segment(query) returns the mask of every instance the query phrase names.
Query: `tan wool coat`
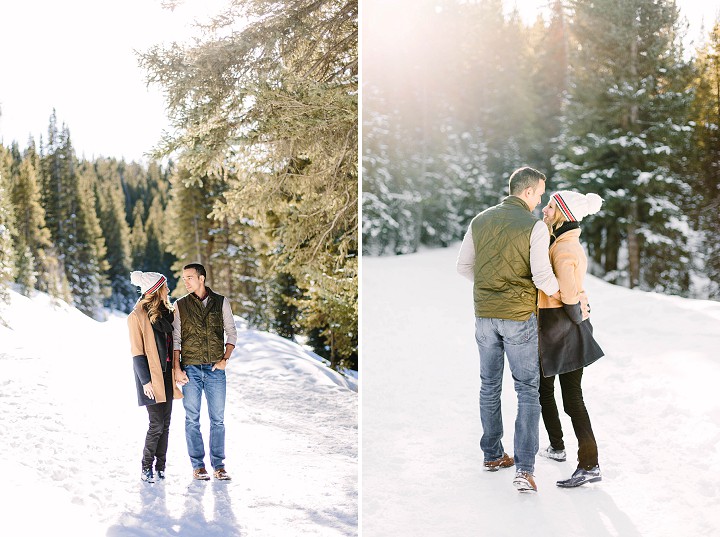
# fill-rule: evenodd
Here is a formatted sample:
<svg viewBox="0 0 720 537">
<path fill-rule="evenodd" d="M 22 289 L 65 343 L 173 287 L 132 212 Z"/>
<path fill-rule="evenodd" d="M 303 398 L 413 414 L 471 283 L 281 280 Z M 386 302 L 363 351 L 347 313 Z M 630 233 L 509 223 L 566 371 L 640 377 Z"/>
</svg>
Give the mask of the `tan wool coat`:
<svg viewBox="0 0 720 537">
<path fill-rule="evenodd" d="M 129 315 L 127 320 L 128 324 L 131 352 L 132 357 L 143 355 L 147 357 L 151 378 L 151 382 L 157 403 L 166 403 L 165 388 L 162 368 L 151 323 L 146 312 L 139 303 Z M 178 400 L 184 396 L 176 384 L 175 374 L 172 370 L 173 398 Z M 171 362 L 167 367 L 172 367 Z"/>
<path fill-rule="evenodd" d="M 549 254 L 553 270 L 559 283 L 561 300 L 554 299 L 539 290 L 538 301 L 538 327 L 540 363 L 543 376 L 548 377 L 573 371 L 588 366 L 605 354 L 593 338 L 593 330 L 587 309 L 582 303 L 587 304 L 587 296 L 584 290 L 584 281 L 587 268 L 587 258 L 579 239 L 581 229 L 570 229 L 559 235 L 550 248 Z M 575 323 L 575 312 L 582 313 L 580 322 Z"/>
<path fill-rule="evenodd" d="M 565 304 L 571 305 L 587 301 L 583 285 L 588 263 L 585 252 L 579 240 L 581 229 L 572 229 L 560 235 L 550 248 L 549 253 L 551 264 L 560 288 L 561 300 L 550 297 L 540 290 L 538 296 L 538 308 L 560 308 Z M 587 312 L 583 307 L 583 319 L 589 318 Z"/>
</svg>

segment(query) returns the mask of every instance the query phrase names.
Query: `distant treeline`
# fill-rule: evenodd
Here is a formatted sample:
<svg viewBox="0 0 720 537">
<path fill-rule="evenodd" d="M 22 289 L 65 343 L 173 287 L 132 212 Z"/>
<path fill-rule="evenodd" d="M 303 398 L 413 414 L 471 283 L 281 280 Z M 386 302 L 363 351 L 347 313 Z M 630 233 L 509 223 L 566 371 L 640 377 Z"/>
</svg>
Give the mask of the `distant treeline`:
<svg viewBox="0 0 720 537">
<path fill-rule="evenodd" d="M 16 141 L 8 147 L 0 146 L 0 203 L 3 208 L 3 267 L 26 295 L 35 288 L 67 301 L 91 317 L 101 318 L 103 306 L 128 313 L 138 298 L 137 289 L 129 281 L 130 270 L 153 270 L 166 273 L 175 280 L 171 267 L 176 258 L 167 251 L 169 244 L 164 223 L 173 164 L 164 167 L 156 163 L 146 165 L 105 158 L 90 160 L 78 159 L 73 148 L 69 128 L 65 125 L 59 127 L 53 111 L 45 140 L 41 137 L 39 145 L 32 138 L 22 150 Z"/>
<path fill-rule="evenodd" d="M 444 246 L 461 239 L 472 216 L 507 196 L 507 180 L 513 169 L 529 164 L 548 175 L 547 191 L 567 189 L 600 194 L 605 200 L 602 212 L 583 223 L 583 234 L 593 273 L 617 284 L 687 296 L 720 299 L 720 60 L 720 27 L 716 24 L 692 53 L 683 48 L 684 27 L 676 3 L 668 0 L 568 0 L 552 2 L 549 20 L 538 19 L 532 26 L 524 24 L 517 13 L 504 16 L 500 0 L 434 2 L 417 0 L 409 14 L 397 2 L 364 2 L 366 20 L 363 57 L 363 252 L 370 254 L 402 254 L 416 251 L 420 244 Z"/>
<path fill-rule="evenodd" d="M 76 158 L 67 126 L 59 127 L 53 111 L 46 140 L 0 147 L 0 293 L 7 282 L 14 281 L 27 293 L 36 288 L 68 301 L 95 318 L 105 306 L 128 312 L 139 296 L 129 281 L 130 270 L 163 271 L 174 287 L 185 263 L 198 261 L 208 268 L 208 285 L 231 300 L 234 311 L 255 327 L 306 342 L 335 367 L 357 369 L 358 164 L 357 63 L 357 2 L 300 0 L 279 9 L 260 0 L 229 0 L 224 12 L 202 31 L 202 37 L 187 45 L 156 46 L 140 56 L 149 82 L 160 85 L 166 96 L 173 135 L 163 139 L 153 155 L 158 160 L 145 165 L 101 157 L 91 161 Z M 256 21 L 228 35 L 236 21 Z M 186 292 L 181 284 L 174 289 L 176 298 Z"/>
</svg>

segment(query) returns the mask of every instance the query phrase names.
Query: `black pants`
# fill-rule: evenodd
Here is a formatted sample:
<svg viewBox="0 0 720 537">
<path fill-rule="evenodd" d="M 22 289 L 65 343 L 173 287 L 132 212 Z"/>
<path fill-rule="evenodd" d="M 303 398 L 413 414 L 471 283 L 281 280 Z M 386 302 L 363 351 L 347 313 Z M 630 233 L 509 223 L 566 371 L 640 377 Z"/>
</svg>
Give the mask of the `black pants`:
<svg viewBox="0 0 720 537">
<path fill-rule="evenodd" d="M 165 387 L 166 402 L 146 406 L 149 417 L 149 426 L 147 431 L 143 453 L 142 466 L 143 469 L 152 468 L 154 461 L 156 470 L 164 470 L 166 465 L 166 457 L 168 445 L 169 429 L 171 417 L 173 397 L 172 376 L 171 364 L 167 363 L 167 368 L 163 375 Z"/>
<path fill-rule="evenodd" d="M 570 417 L 574 431 L 578 441 L 578 467 L 589 469 L 598 465 L 598 457 L 597 444 L 592 429 L 590 419 L 583 398 L 581 383 L 583 372 L 582 368 L 571 372 L 559 375 L 564 411 Z M 565 449 L 562 429 L 554 393 L 554 376 L 545 378 L 541 374 L 539 389 L 543 421 L 549 436 L 551 445 L 554 449 L 561 450 Z"/>
</svg>

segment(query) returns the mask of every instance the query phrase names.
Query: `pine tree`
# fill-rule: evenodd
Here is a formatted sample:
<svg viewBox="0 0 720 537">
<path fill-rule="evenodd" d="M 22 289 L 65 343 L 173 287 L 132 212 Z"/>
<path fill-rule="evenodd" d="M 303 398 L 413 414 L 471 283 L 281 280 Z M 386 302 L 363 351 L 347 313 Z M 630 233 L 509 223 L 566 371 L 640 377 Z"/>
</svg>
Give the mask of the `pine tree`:
<svg viewBox="0 0 720 537">
<path fill-rule="evenodd" d="M 283 290 L 292 287 L 280 287 L 286 280 L 274 281 L 269 263 L 264 263 L 262 258 L 268 259 L 267 253 L 261 254 L 262 249 L 267 247 L 264 232 L 257 223 L 249 219 L 233 220 L 213 212 L 209 216 L 215 224 L 210 233 L 214 236 L 212 262 L 215 283 L 222 283 L 222 288 L 232 303 L 234 313 L 244 318 L 253 326 L 267 330 L 274 330 L 279 334 L 288 337 L 280 326 L 287 326 L 277 321 L 279 316 L 291 317 L 292 308 L 279 299 L 272 303 L 270 295 L 282 294 Z"/>
<path fill-rule="evenodd" d="M 56 264 L 50 258 L 53 247 L 50 238 L 50 233 L 45 224 L 45 212 L 41 204 L 38 170 L 40 165 L 33 138 L 31 138 L 15 172 L 11 195 L 15 218 L 17 235 L 15 237 L 18 271 L 16 280 L 24 294 L 29 294 L 34 287 L 47 292 L 56 288 L 58 282 L 53 280 Z"/>
<path fill-rule="evenodd" d="M 563 3 L 559 0 L 552 1 L 550 21 L 547 25 L 540 17 L 530 31 L 533 51 L 531 64 L 532 80 L 532 96 L 534 100 L 535 134 L 527 161 L 551 179 L 556 175 L 551 159 L 558 151 L 558 139 L 562 131 L 563 105 L 568 87 L 568 78 L 569 74 L 567 17 Z"/>
<path fill-rule="evenodd" d="M 700 270 L 709 281 L 708 290 L 702 295 L 716 300 L 720 297 L 720 220 L 717 215 L 720 208 L 720 21 L 716 21 L 709 34 L 708 39 L 697 52 L 695 91 L 695 98 L 692 111 L 692 118 L 695 123 L 692 142 L 693 151 L 690 160 L 694 167 L 694 180 L 692 184 L 694 196 L 690 211 L 694 222 L 701 235 L 695 254 L 702 262 Z"/>
<path fill-rule="evenodd" d="M 547 166 L 555 144 L 549 127 L 559 130 L 558 105 L 562 96 L 556 80 L 551 87 L 542 85 L 544 73 L 531 47 L 541 41 L 546 64 L 551 64 L 554 42 L 544 25 L 532 31 L 524 27 L 517 12 L 505 17 L 501 0 L 473 2 L 417 2 L 410 14 L 392 3 L 369 2 L 364 9 L 368 36 L 364 50 L 363 135 L 363 243 L 366 253 L 414 252 L 420 244 L 445 246 L 462 237 L 472 216 L 506 196 L 508 175 L 519 165 Z M 547 125 L 546 118 L 552 118 L 555 124 Z"/>
<path fill-rule="evenodd" d="M 164 226 L 170 251 L 177 260 L 171 269 L 177 275 L 181 275 L 183 266 L 192 262 L 198 262 L 207 268 L 207 282 L 214 282 L 214 271 L 210 261 L 214 251 L 213 247 L 214 237 L 210 235 L 213 222 L 208 218 L 220 193 L 221 183 L 208 177 L 194 179 L 186 168 L 178 167 L 175 174 L 171 179 L 170 199 L 167 210 L 168 216 L 165 222 L 153 224 L 153 229 L 147 229 L 149 250 L 153 248 L 153 241 L 159 241 L 157 235 Z M 185 294 L 185 288 L 179 285 L 174 294 L 177 297 Z"/>
<path fill-rule="evenodd" d="M 160 196 L 155 195 L 152 199 L 148 212 L 148 216 L 145 225 L 146 245 L 143 264 L 144 270 L 150 270 L 159 272 L 168 275 L 169 285 L 174 283 L 172 268 L 176 258 L 171 254 L 171 244 L 168 231 L 170 226 L 166 217 L 166 209 L 161 200 Z"/>
<path fill-rule="evenodd" d="M 605 198 L 604 211 L 583 228 L 589 253 L 608 280 L 628 285 L 677 293 L 686 293 L 689 283 L 686 219 L 677 203 L 687 188 L 682 160 L 678 158 L 688 137 L 687 112 L 690 96 L 687 90 L 688 64 L 683 61 L 678 34 L 678 13 L 674 2 L 647 0 L 583 0 L 572 2 L 574 13 L 571 27 L 574 40 L 571 76 L 570 98 L 561 146 L 564 150 L 556 165 L 565 180 L 565 186 L 584 192 L 593 191 Z M 619 262 L 621 254 L 628 258 L 626 267 Z"/>
<path fill-rule="evenodd" d="M 130 229 L 125 217 L 125 203 L 119 171 L 119 163 L 113 159 L 98 158 L 94 163 L 82 163 L 87 169 L 87 174 L 95 174 L 97 208 L 96 209 L 105 242 L 106 258 L 109 267 L 106 274 L 112 290 L 112 295 L 105 300 L 104 306 L 126 312 L 131 311 L 137 297 L 135 286 L 130 283 L 129 276 L 131 270 Z"/>
<path fill-rule="evenodd" d="M 199 219 L 211 213 L 207 208 L 194 207 L 193 193 L 178 193 L 173 211 L 187 203 L 189 212 L 175 213 L 181 219 L 195 218 L 175 234 L 174 252 L 178 259 L 197 258 L 212 265 L 212 254 L 225 248 L 219 235 L 228 230 L 232 222 L 256 221 L 275 260 L 268 264 L 272 272 L 263 276 L 273 280 L 279 271 L 291 273 L 301 287 L 309 288 L 312 271 L 350 278 L 338 289 L 346 293 L 338 300 L 357 300 L 357 272 L 345 269 L 356 263 L 358 245 L 357 94 L 358 55 L 357 46 L 357 2 L 352 0 L 304 0 L 272 4 L 262 0 L 230 0 L 227 12 L 210 24 L 208 33 L 189 48 L 175 45 L 167 49 L 156 48 L 143 55 L 142 63 L 149 73 L 149 81 L 161 83 L 168 96 L 169 109 L 178 135 L 167 139 L 159 152 L 166 155 L 176 150 L 190 183 L 201 181 L 207 198 L 219 195 L 207 191 L 218 178 L 225 193 L 219 207 L 210 206 L 215 222 L 211 227 Z M 327 336 L 341 346 L 333 345 L 333 351 L 349 357 L 356 351 L 356 342 L 347 347 L 341 337 Z M 318 299 L 305 305 L 325 312 L 328 302 Z M 238 20 L 252 21 L 239 31 L 226 32 Z M 352 325 L 338 328 L 345 333 L 356 334 L 357 318 Z M 279 223 L 272 228 L 268 224 L 271 219 Z"/>
<path fill-rule="evenodd" d="M 105 259 L 106 251 L 99 220 L 95 211 L 96 205 L 95 188 L 96 176 L 86 170 L 79 171 L 68 128 L 64 126 L 58 131 L 55 111 L 50 119 L 47 147 L 41 159 L 43 174 L 43 205 L 46 210 L 46 223 L 57 249 L 62 281 L 61 290 L 63 297 L 91 317 L 100 318 L 103 299 L 109 296 L 110 290 L 105 272 L 109 268 Z"/>
<path fill-rule="evenodd" d="M 540 166 L 531 160 L 537 156 L 537 140 L 546 133 L 537 132 L 536 105 L 538 99 L 532 91 L 535 58 L 530 55 L 531 33 L 523 25 L 516 11 L 505 17 L 502 0 L 486 0 L 461 5 L 458 10 L 459 20 L 450 26 L 457 43 L 453 48 L 461 51 L 462 64 L 458 67 L 463 77 L 456 77 L 455 84 L 462 89 L 458 117 L 463 123 L 457 132 L 481 132 L 481 142 L 485 149 L 484 167 L 491 182 L 490 188 L 494 193 L 493 198 L 477 200 L 481 208 L 494 204 L 507 195 L 507 181 L 514 168 L 525 165 Z"/>
<path fill-rule="evenodd" d="M 367 254 L 381 255 L 387 252 L 398 254 L 410 253 L 416 250 L 420 240 L 420 228 L 415 217 L 421 197 L 414 184 L 409 168 L 417 164 L 412 159 L 408 159 L 402 146 L 405 139 L 397 112 L 387 112 L 389 107 L 378 88 L 367 83 L 364 88 L 363 107 L 362 204 L 363 216 L 362 228 L 363 238 L 363 251 Z"/>
<path fill-rule="evenodd" d="M 133 270 L 148 270 L 145 262 L 145 258 L 147 247 L 147 235 L 145 231 L 144 216 L 145 208 L 142 200 L 138 199 L 132 211 L 130 242 L 132 265 Z"/>
<path fill-rule="evenodd" d="M 107 252 L 100 222 L 96 212 L 97 200 L 95 193 L 97 178 L 93 170 L 89 168 L 79 168 L 76 185 L 76 203 L 73 214 L 69 220 L 67 248 L 64 260 L 74 304 L 79 310 L 96 319 L 102 319 L 102 311 L 103 301 L 111 296 L 111 288 L 106 274 L 110 267 L 105 258 Z M 65 128 L 63 135 L 67 145 L 63 146 L 67 149 L 71 148 L 69 133 Z M 75 156 L 69 151 L 71 158 Z"/>
<path fill-rule="evenodd" d="M 300 311 L 297 300 L 302 297 L 302 290 L 298 287 L 294 277 L 288 273 L 279 273 L 273 288 L 273 310 L 275 314 L 271 324 L 274 332 L 283 337 L 289 339 L 294 339 L 298 330 L 298 320 L 300 315 Z"/>
<path fill-rule="evenodd" d="M 132 270 L 153 271 L 163 273 L 168 279 L 168 286 L 172 289 L 176 288 L 177 278 L 173 268 L 177 258 L 170 252 L 172 222 L 167 216 L 167 207 L 169 198 L 170 178 L 174 165 L 171 160 L 166 167 L 152 160 L 146 167 L 135 162 L 127 163 L 120 161 L 117 166 L 125 202 L 125 217 L 129 227 L 129 242 Z"/>
<path fill-rule="evenodd" d="M 7 290 L 8 286 L 13 280 L 16 270 L 14 259 L 14 246 L 12 237 L 14 233 L 14 221 L 12 209 L 8 193 L 9 187 L 8 177 L 10 173 L 12 158 L 9 152 L 0 144 L 0 301 L 4 302 L 8 300 L 9 296 Z"/>
</svg>

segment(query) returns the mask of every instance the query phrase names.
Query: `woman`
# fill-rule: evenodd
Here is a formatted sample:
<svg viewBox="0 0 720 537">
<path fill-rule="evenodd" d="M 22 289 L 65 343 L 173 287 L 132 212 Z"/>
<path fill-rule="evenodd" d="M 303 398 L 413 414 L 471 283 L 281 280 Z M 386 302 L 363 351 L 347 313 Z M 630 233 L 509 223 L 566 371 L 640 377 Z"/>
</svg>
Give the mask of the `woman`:
<svg viewBox="0 0 720 537">
<path fill-rule="evenodd" d="M 600 210 L 602 199 L 595 194 L 581 194 L 562 190 L 552 195 L 549 203 L 543 210 L 543 220 L 549 227 L 551 238 L 549 256 L 560 287 L 560 301 L 539 291 L 539 340 L 541 368 L 542 372 L 539 389 L 543 420 L 549 436 L 550 446 L 539 454 L 558 461 L 566 460 L 562 429 L 554 394 L 554 377 L 559 374 L 564 410 L 571 418 L 574 431 L 578 440 L 578 468 L 569 479 L 556 482 L 559 487 L 574 487 L 602 479 L 598 461 L 597 446 L 586 407 L 584 403 L 581 384 L 583 368 L 603 356 L 603 352 L 592 336 L 592 327 L 588 318 L 589 305 L 583 310 L 581 303 L 587 304 L 587 299 L 583 286 L 583 282 L 587 269 L 587 258 L 579 239 L 581 232 L 579 222 L 587 215 L 594 214 Z"/>
<path fill-rule="evenodd" d="M 176 385 L 172 365 L 172 324 L 174 316 L 173 309 L 168 300 L 167 279 L 161 273 L 134 271 L 131 275 L 131 282 L 140 288 L 142 296 L 128 317 L 129 336 L 134 365 L 138 404 L 147 408 L 149 420 L 142 460 L 142 480 L 150 483 L 154 483 L 153 462 L 158 479 L 164 479 L 170 422 L 172 409 L 172 400 L 182 398 L 182 394 Z"/>
</svg>

